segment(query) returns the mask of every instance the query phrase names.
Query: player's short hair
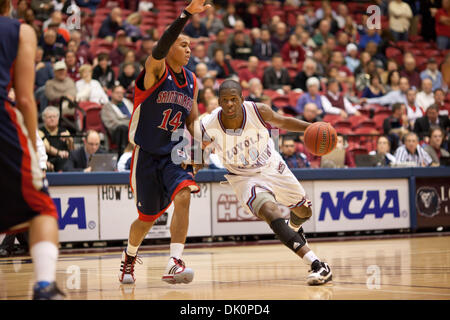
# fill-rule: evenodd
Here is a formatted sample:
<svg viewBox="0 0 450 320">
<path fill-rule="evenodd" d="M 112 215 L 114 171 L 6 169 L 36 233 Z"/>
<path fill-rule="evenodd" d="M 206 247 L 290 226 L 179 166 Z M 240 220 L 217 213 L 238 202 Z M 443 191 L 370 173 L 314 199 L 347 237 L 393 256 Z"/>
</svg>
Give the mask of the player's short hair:
<svg viewBox="0 0 450 320">
<path fill-rule="evenodd" d="M 242 88 L 238 82 L 234 80 L 228 79 L 227 79 L 220 85 L 219 90 L 219 96 L 221 92 L 221 91 L 227 89 L 235 89 L 238 91 L 239 95 L 242 95 Z"/>
</svg>

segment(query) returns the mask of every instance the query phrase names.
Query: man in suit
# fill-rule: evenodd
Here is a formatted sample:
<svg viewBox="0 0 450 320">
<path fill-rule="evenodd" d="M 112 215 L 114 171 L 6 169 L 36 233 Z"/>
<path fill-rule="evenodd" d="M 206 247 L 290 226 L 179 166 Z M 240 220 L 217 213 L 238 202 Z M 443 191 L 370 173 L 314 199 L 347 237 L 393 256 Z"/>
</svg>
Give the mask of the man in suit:
<svg viewBox="0 0 450 320">
<path fill-rule="evenodd" d="M 425 116 L 417 119 L 414 125 L 414 132 L 419 136 L 420 140 L 424 140 L 427 144 L 430 141 L 428 136 L 430 131 L 430 126 L 437 126 L 441 127 L 446 135 L 450 129 L 450 119 L 446 116 L 439 116 L 439 106 L 436 104 L 431 104 L 426 111 Z"/>
<path fill-rule="evenodd" d="M 98 133 L 94 130 L 88 130 L 84 139 L 83 137 L 84 146 L 70 152 L 69 157 L 64 167 L 64 171 L 74 171 L 91 172 L 92 168 L 88 166 L 89 161 L 93 154 L 98 153 L 103 153 L 99 150 L 100 146 L 100 137 Z"/>
<path fill-rule="evenodd" d="M 270 89 L 275 90 L 282 89 L 285 93 L 289 93 L 291 87 L 290 83 L 291 83 L 289 75 L 287 69 L 283 67 L 283 60 L 280 54 L 277 53 L 272 56 L 272 66 L 265 69 L 263 77 L 263 85 L 265 89 Z"/>
</svg>

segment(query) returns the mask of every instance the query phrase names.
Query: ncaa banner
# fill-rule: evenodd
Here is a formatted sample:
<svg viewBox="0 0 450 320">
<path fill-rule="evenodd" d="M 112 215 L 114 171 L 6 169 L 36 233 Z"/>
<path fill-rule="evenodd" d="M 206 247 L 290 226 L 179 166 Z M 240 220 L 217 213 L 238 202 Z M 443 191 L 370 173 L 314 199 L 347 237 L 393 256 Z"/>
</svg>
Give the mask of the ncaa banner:
<svg viewBox="0 0 450 320">
<path fill-rule="evenodd" d="M 450 226 L 450 179 L 448 178 L 416 178 L 416 195 L 415 202 L 416 206 L 417 224 L 417 228 L 441 227 L 439 226 L 445 227 Z"/>
<path fill-rule="evenodd" d="M 100 240 L 115 240 L 128 239 L 131 224 L 138 218 L 137 210 L 132 192 L 129 185 L 103 185 L 97 187 L 99 198 L 100 222 Z M 188 236 L 211 236 L 210 183 L 198 183 L 201 191 L 191 196 Z M 173 203 L 165 213 L 158 218 L 146 237 L 154 239 L 163 238 L 170 238 L 170 224 L 173 212 Z"/>
<path fill-rule="evenodd" d="M 408 179 L 374 180 L 350 180 L 328 181 L 318 181 L 314 182 L 314 197 L 313 208 L 316 232 L 358 231 L 363 230 L 396 229 L 410 228 L 410 215 L 408 185 Z"/>
<path fill-rule="evenodd" d="M 55 204 L 58 213 L 59 239 L 60 242 L 82 241 L 99 241 L 99 228 L 98 201 L 97 186 L 55 186 L 49 188 L 49 192 Z"/>
<path fill-rule="evenodd" d="M 229 184 L 212 183 L 212 205 L 211 209 L 212 213 L 212 232 L 213 236 L 233 235 L 246 235 L 273 234 L 273 232 L 266 223 L 248 212 L 242 207 L 235 193 Z M 313 183 L 308 181 L 300 181 L 309 199 L 312 199 Z M 314 232 L 314 221 L 311 219 L 303 225 L 305 232 Z M 278 205 L 283 215 L 288 220 L 290 211 L 286 206 Z"/>
</svg>

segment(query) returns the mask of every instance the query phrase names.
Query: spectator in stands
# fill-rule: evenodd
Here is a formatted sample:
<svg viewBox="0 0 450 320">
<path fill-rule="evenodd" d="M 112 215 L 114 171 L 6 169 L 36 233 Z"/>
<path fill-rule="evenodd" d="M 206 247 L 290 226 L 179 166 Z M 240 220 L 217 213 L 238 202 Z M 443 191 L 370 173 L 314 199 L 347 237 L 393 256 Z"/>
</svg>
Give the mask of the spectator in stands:
<svg viewBox="0 0 450 320">
<path fill-rule="evenodd" d="M 62 171 L 65 163 L 69 155 L 69 151 L 73 149 L 73 140 L 70 136 L 70 133 L 65 129 L 59 126 L 60 113 L 57 107 L 49 106 L 44 109 L 42 116 L 44 124 L 43 128 L 39 131 L 39 135 L 44 143 L 46 152 L 48 157 L 47 162 L 47 171 L 53 171 L 58 172 Z"/>
<path fill-rule="evenodd" d="M 365 33 L 362 35 L 361 35 L 359 43 L 359 47 L 361 50 L 365 50 L 368 43 L 370 42 L 374 42 L 377 46 L 380 45 L 381 41 L 382 41 L 381 37 L 378 33 L 376 29 L 372 29 L 366 28 L 364 29 Z"/>
<path fill-rule="evenodd" d="M 223 21 L 217 17 L 216 12 L 215 6 L 211 6 L 210 8 L 206 10 L 206 15 L 205 17 L 201 19 L 201 23 L 203 23 L 208 31 L 209 35 L 214 35 L 225 28 Z"/>
<path fill-rule="evenodd" d="M 139 50 L 136 54 L 136 60 L 142 65 L 140 66 L 144 66 L 147 58 L 148 58 L 148 56 L 152 54 L 152 48 L 153 50 L 154 43 L 153 39 L 148 36 L 145 36 L 142 40 L 141 45 Z"/>
<path fill-rule="evenodd" d="M 442 128 L 444 132 L 448 133 L 450 129 L 450 121 L 448 116 L 439 116 L 439 107 L 437 104 L 433 104 L 427 108 L 423 117 L 416 119 L 414 127 L 414 131 L 419 137 L 419 138 L 427 143 L 429 142 L 429 136 L 431 126 L 438 126 Z"/>
<path fill-rule="evenodd" d="M 356 167 L 355 161 L 352 155 L 348 149 L 348 144 L 347 137 L 339 133 L 338 132 L 337 137 L 336 150 L 345 150 L 344 161 L 344 167 L 347 168 L 352 168 Z"/>
<path fill-rule="evenodd" d="M 305 52 L 300 44 L 296 35 L 292 33 L 289 37 L 289 39 L 282 48 L 281 50 L 281 54 L 285 62 L 289 62 L 293 65 L 297 65 L 299 62 L 303 62 L 305 59 Z"/>
<path fill-rule="evenodd" d="M 204 63 L 198 63 L 196 66 L 195 70 L 195 74 L 197 78 L 197 85 L 199 89 L 199 90 L 203 89 L 203 79 L 208 73 L 208 68 L 206 64 Z"/>
<path fill-rule="evenodd" d="M 53 68 L 52 64 L 47 61 L 42 61 L 43 54 L 43 50 L 41 47 L 37 47 L 36 53 L 35 66 L 35 99 L 40 104 L 39 110 L 43 110 L 48 104 L 48 101 L 45 95 L 45 86 L 46 82 L 54 77 Z"/>
<path fill-rule="evenodd" d="M 296 152 L 296 147 L 295 143 L 294 138 L 288 136 L 283 138 L 281 154 L 283 159 L 286 163 L 289 168 L 304 168 L 311 167 L 307 159 L 306 155 L 300 152 Z"/>
<path fill-rule="evenodd" d="M 384 157 L 381 163 L 380 163 L 376 166 L 390 166 L 390 165 L 395 163 L 395 157 L 390 153 L 391 149 L 391 145 L 389 140 L 387 136 L 383 135 L 379 137 L 378 137 L 377 141 L 376 150 L 369 151 L 369 155 L 383 155 Z"/>
<path fill-rule="evenodd" d="M 310 77 L 313 77 L 320 78 L 320 77 L 316 71 L 317 71 L 317 64 L 313 59 L 309 58 L 307 58 L 304 62 L 302 67 L 302 71 L 299 72 L 295 77 L 293 81 L 292 88 L 295 89 L 300 89 L 303 91 L 307 91 L 306 82 Z"/>
<path fill-rule="evenodd" d="M 62 97 L 65 97 L 72 101 L 75 101 L 76 93 L 76 89 L 75 82 L 71 78 L 67 76 L 67 69 L 66 65 L 63 61 L 59 61 L 54 64 L 54 78 L 47 81 L 45 85 L 45 94 L 50 104 L 54 105 L 58 105 Z M 63 115 L 68 113 L 73 115 L 73 110 L 71 113 L 69 110 L 63 110 Z M 40 106 L 41 108 L 45 108 L 47 106 Z"/>
<path fill-rule="evenodd" d="M 239 72 L 240 83 L 241 83 L 242 88 L 247 89 L 249 86 L 249 82 L 252 78 L 256 78 L 260 80 L 262 80 L 261 74 L 258 68 L 259 60 L 256 56 L 250 56 L 248 60 L 247 68 Z"/>
<path fill-rule="evenodd" d="M 117 171 L 120 172 L 129 171 L 131 167 L 131 163 L 134 146 L 132 143 L 128 143 L 123 153 L 120 157 L 117 163 Z"/>
<path fill-rule="evenodd" d="M 400 72 L 396 70 L 393 70 L 389 72 L 387 76 L 386 89 L 387 92 L 393 91 L 400 90 Z"/>
<path fill-rule="evenodd" d="M 235 71 L 232 67 L 230 63 L 229 59 L 225 58 L 223 49 L 218 48 L 215 52 L 214 54 L 214 58 L 208 66 L 208 68 L 213 76 L 219 79 L 225 79 L 233 76 L 237 74 L 236 73 Z"/>
<path fill-rule="evenodd" d="M 136 70 L 134 64 L 130 62 L 128 62 L 123 65 L 123 68 L 122 73 L 119 74 L 118 80 L 119 84 L 124 87 L 127 93 L 132 93 L 134 89 L 134 82 L 136 78 L 135 76 L 136 74 Z"/>
<path fill-rule="evenodd" d="M 50 16 L 54 9 L 53 0 L 32 0 L 31 3 L 31 8 L 35 14 L 37 20 L 43 21 L 47 20 Z"/>
<path fill-rule="evenodd" d="M 380 97 L 384 95 L 385 95 L 386 91 L 381 81 L 380 77 L 377 73 L 373 73 L 370 77 L 370 81 L 368 86 L 365 87 L 361 94 L 362 99 L 363 98 L 369 98 Z"/>
<path fill-rule="evenodd" d="M 95 12 L 98 6 L 102 1 L 100 0 L 76 0 L 76 3 L 78 6 L 90 9 L 92 13 L 96 13 Z"/>
<path fill-rule="evenodd" d="M 229 3 L 227 6 L 226 13 L 223 17 L 222 19 L 225 27 L 228 28 L 234 28 L 236 22 L 239 18 L 236 14 L 236 10 L 234 5 L 233 3 Z"/>
<path fill-rule="evenodd" d="M 314 9 L 312 6 L 307 6 L 306 8 L 305 19 L 309 30 L 314 30 L 314 27 L 319 19 L 316 17 Z"/>
<path fill-rule="evenodd" d="M 228 44 L 230 47 L 234 40 L 235 33 L 236 34 L 241 32 L 244 33 L 244 37 L 246 45 L 251 46 L 252 44 L 252 42 L 249 35 L 246 34 L 246 31 L 244 23 L 242 20 L 237 20 L 233 29 L 233 32 L 230 33 L 228 37 Z"/>
<path fill-rule="evenodd" d="M 105 39 L 112 42 L 114 38 L 118 36 L 117 34 L 119 30 L 123 30 L 124 24 L 123 26 L 122 12 L 120 7 L 116 7 L 111 10 L 111 12 L 103 22 L 99 30 L 97 37 L 100 38 Z M 125 36 L 127 34 L 124 32 Z"/>
<path fill-rule="evenodd" d="M 436 104 L 439 108 L 439 109 L 445 105 L 445 91 L 444 93 L 443 89 L 439 88 L 434 91 L 434 104 Z"/>
<path fill-rule="evenodd" d="M 361 115 L 359 111 L 353 105 L 344 95 L 340 90 L 338 81 L 333 78 L 328 79 L 326 97 L 333 107 L 337 107 L 345 112 L 345 114 L 354 115 L 358 116 Z M 342 114 L 343 117 L 346 117 L 346 115 Z"/>
<path fill-rule="evenodd" d="M 338 51 L 333 51 L 331 55 L 330 62 L 330 67 L 332 66 L 336 67 L 341 78 L 351 85 L 355 82 L 355 79 L 353 73 L 345 66 L 345 62 L 344 57 L 342 53 Z"/>
<path fill-rule="evenodd" d="M 411 8 L 408 4 L 401 0 L 394 0 L 389 3 L 388 9 L 389 15 L 389 27 L 392 35 L 395 41 L 408 41 L 408 33 L 413 15 Z"/>
<path fill-rule="evenodd" d="M 214 96 L 211 96 L 210 98 L 206 100 L 205 108 L 205 112 L 200 115 L 199 120 L 200 120 L 204 117 L 211 114 L 215 109 L 219 107 L 218 97 Z"/>
<path fill-rule="evenodd" d="M 445 134 L 441 127 L 437 126 L 432 126 L 430 130 L 430 139 L 428 145 L 424 146 L 424 150 L 429 154 L 432 160 L 432 166 L 437 166 L 441 165 L 441 158 L 450 158 L 450 153 L 442 147 L 444 140 Z"/>
<path fill-rule="evenodd" d="M 326 43 L 328 37 L 332 37 L 333 36 L 330 32 L 331 28 L 330 22 L 325 19 L 320 21 L 318 29 L 317 28 L 316 33 L 313 37 L 313 40 L 317 46 L 322 46 L 323 43 Z"/>
<path fill-rule="evenodd" d="M 125 55 L 123 62 L 120 64 L 119 69 L 119 74 L 121 74 L 123 73 L 123 69 L 126 63 L 132 63 L 135 69 L 134 77 L 137 78 L 137 77 L 141 71 L 141 67 L 142 67 L 140 63 L 136 61 L 136 56 L 134 51 L 132 50 L 128 50 Z"/>
<path fill-rule="evenodd" d="M 117 32 L 116 39 L 116 44 L 114 49 L 110 52 L 110 58 L 112 67 L 116 67 L 120 65 L 124 59 L 126 55 L 126 53 L 130 50 L 127 45 L 127 39 L 126 34 L 124 30 L 120 30 Z"/>
<path fill-rule="evenodd" d="M 306 103 L 304 107 L 303 113 L 298 117 L 301 120 L 306 121 L 312 123 L 320 121 L 322 121 L 322 118 L 320 117 L 318 108 L 316 104 L 314 103 Z"/>
<path fill-rule="evenodd" d="M 425 111 L 421 107 L 417 106 L 416 101 L 416 91 L 414 88 L 410 88 L 407 92 L 407 102 L 408 102 L 406 106 L 407 108 L 407 116 L 411 127 L 413 127 L 416 119 L 422 117 Z"/>
<path fill-rule="evenodd" d="M 361 72 L 357 73 L 355 80 L 356 89 L 360 92 L 366 87 L 370 84 L 370 78 L 372 74 L 376 73 L 376 62 L 372 60 L 371 60 L 366 63 L 361 70 Z"/>
<path fill-rule="evenodd" d="M 57 34 L 53 29 L 49 29 L 44 33 L 43 37 L 39 43 L 42 48 L 43 48 L 44 52 L 43 61 L 49 61 L 53 63 L 63 58 L 65 53 L 63 44 L 56 42 L 57 38 Z"/>
<path fill-rule="evenodd" d="M 67 31 L 67 26 L 63 21 L 63 17 L 61 12 L 59 11 L 56 11 L 52 12 L 51 17 L 43 23 L 42 29 L 45 30 L 49 28 L 53 28 L 64 40 L 64 44 L 68 44 L 67 43 L 70 39 L 70 34 L 68 30 Z"/>
<path fill-rule="evenodd" d="M 409 53 L 405 53 L 403 59 L 404 63 L 404 67 L 402 71 L 400 73 L 401 77 L 405 77 L 408 78 L 410 86 L 415 88 L 419 90 L 421 82 L 420 74 L 416 69 L 416 63 L 415 59 L 413 55 Z"/>
<path fill-rule="evenodd" d="M 79 66 L 77 62 L 76 54 L 75 53 L 71 51 L 67 51 L 65 57 L 64 61 L 66 65 L 67 69 L 67 73 L 70 78 L 75 82 L 79 80 L 80 80 Z"/>
<path fill-rule="evenodd" d="M 127 17 L 123 24 L 123 27 L 126 33 L 127 37 L 131 39 L 132 42 L 136 42 L 142 38 L 142 33 L 140 29 L 140 26 L 142 22 L 142 15 L 138 12 L 134 12 Z"/>
<path fill-rule="evenodd" d="M 436 25 L 435 24 L 436 36 L 436 40 L 438 48 L 442 50 L 450 49 L 450 0 L 442 0 L 442 8 L 438 9 L 434 17 Z"/>
<path fill-rule="evenodd" d="M 248 6 L 246 11 L 242 17 L 243 20 L 245 24 L 246 28 L 250 29 L 255 28 L 260 28 L 262 24 L 261 19 L 261 15 L 259 11 L 258 5 L 254 2 L 253 2 L 248 5 Z"/>
<path fill-rule="evenodd" d="M 124 97 L 125 93 L 125 89 L 119 85 L 113 88 L 111 95 L 111 100 L 104 105 L 100 113 L 102 122 L 108 131 L 112 141 L 119 147 L 119 155 L 124 150 L 128 142 L 128 127 L 133 109 L 133 103 Z"/>
<path fill-rule="evenodd" d="M 426 69 L 424 70 L 420 73 L 420 77 L 422 80 L 426 79 L 430 79 L 432 83 L 432 88 L 431 90 L 433 91 L 439 88 L 442 88 L 443 84 L 443 78 L 441 73 L 438 69 L 438 65 L 436 59 L 432 57 L 428 59 L 428 60 Z M 424 90 L 423 86 L 422 90 Z M 422 84 L 423 85 L 423 81 Z"/>
<path fill-rule="evenodd" d="M 17 7 L 13 9 L 11 16 L 13 18 L 18 20 L 26 18 L 25 17 L 26 11 L 29 7 L 28 1 L 26 0 L 19 0 L 17 3 Z"/>
<path fill-rule="evenodd" d="M 209 34 L 207 29 L 204 23 L 201 22 L 201 18 L 199 14 L 194 14 L 191 18 L 191 22 L 187 24 L 185 28 L 184 29 L 184 33 L 188 35 L 188 36 L 192 38 L 191 40 L 195 42 L 204 41 L 208 41 L 208 38 Z"/>
<path fill-rule="evenodd" d="M 252 54 L 252 48 L 250 44 L 245 42 L 245 34 L 241 31 L 234 33 L 233 41 L 230 46 L 230 54 L 232 58 L 232 59 L 243 60 L 248 60 L 248 59 Z"/>
<path fill-rule="evenodd" d="M 385 95 L 381 97 L 373 98 L 368 98 L 370 99 L 363 98 L 364 101 L 370 104 L 391 105 L 395 103 L 401 103 L 407 105 L 407 101 L 406 96 L 407 90 L 410 88 L 408 78 L 404 77 L 400 78 L 399 86 L 399 90 L 390 91 Z"/>
<path fill-rule="evenodd" d="M 224 30 L 221 30 L 217 32 L 216 36 L 216 40 L 209 45 L 208 50 L 208 56 L 212 61 L 215 50 L 221 48 L 227 58 L 230 59 L 231 57 L 230 52 L 230 48 L 228 44 L 226 34 Z"/>
<path fill-rule="evenodd" d="M 416 103 L 415 101 L 416 106 L 424 110 L 426 110 L 431 104 L 435 103 L 435 101 L 432 86 L 433 88 L 433 84 L 431 79 L 429 78 L 424 78 L 422 81 L 422 86 L 421 84 L 422 91 L 418 92 L 416 98 Z"/>
<path fill-rule="evenodd" d="M 385 55 L 379 52 L 379 48 L 377 44 L 375 42 L 371 41 L 369 41 L 366 46 L 365 51 L 369 53 L 371 57 L 371 60 L 375 60 L 377 66 L 382 66 L 384 70 L 384 66 L 386 66 L 387 61 Z"/>
<path fill-rule="evenodd" d="M 410 128 L 407 116 L 406 105 L 401 103 L 394 103 L 392 106 L 392 114 L 385 119 L 383 123 L 383 131 L 385 135 L 389 138 L 392 148 L 392 150 L 396 150 L 403 136 L 410 131 Z"/>
<path fill-rule="evenodd" d="M 360 60 L 358 58 L 358 50 L 357 46 L 353 43 L 349 43 L 346 47 L 347 56 L 345 58 L 345 63 L 349 70 L 353 73 L 354 73 L 357 68 L 358 68 L 360 64 Z"/>
<path fill-rule="evenodd" d="M 416 166 L 425 167 L 429 166 L 432 162 L 432 158 L 430 156 L 419 144 L 418 136 L 413 132 L 409 132 L 404 137 L 404 145 L 398 147 L 395 153 L 396 162 L 397 164 L 402 163 L 406 163 L 410 162 L 415 163 Z"/>
<path fill-rule="evenodd" d="M 70 152 L 69 157 L 64 166 L 64 171 L 92 172 L 92 167 L 88 166 L 93 154 L 99 153 L 103 153 L 103 150 L 100 149 L 100 136 L 98 132 L 94 130 L 88 130 L 85 137 L 83 140 L 84 146 L 81 147 Z"/>
<path fill-rule="evenodd" d="M 108 102 L 109 98 L 103 89 L 99 81 L 92 79 L 92 72 L 93 74 L 92 65 L 86 64 L 81 66 L 79 72 L 80 70 L 81 79 L 76 82 L 77 95 L 76 98 L 77 102 L 87 101 L 95 103 L 102 105 Z"/>
<path fill-rule="evenodd" d="M 328 100 L 326 96 L 320 94 L 319 90 L 320 82 L 316 77 L 312 77 L 307 80 L 306 84 L 308 92 L 303 94 L 297 101 L 296 110 L 299 115 L 304 112 L 304 106 L 308 103 L 315 103 L 319 110 L 320 114 L 325 114 L 327 113 L 332 114 L 336 114 L 340 115 L 344 118 L 347 118 L 347 113 L 342 109 L 335 107 L 333 107 L 329 100 Z"/>
<path fill-rule="evenodd" d="M 67 47 L 67 51 L 72 51 L 76 53 L 77 60 L 80 65 L 87 63 L 90 63 L 92 60 L 91 54 L 89 51 L 89 45 L 83 41 L 81 39 L 81 35 L 79 31 L 73 30 L 71 33 L 71 40 L 69 40 Z"/>
<path fill-rule="evenodd" d="M 147 36 L 149 36 L 152 40 L 156 42 L 158 41 L 160 37 L 160 33 L 156 27 L 150 27 L 146 32 Z"/>
<path fill-rule="evenodd" d="M 207 87 L 200 91 L 199 92 L 199 103 L 198 108 L 199 106 L 199 111 L 203 111 L 200 113 L 206 112 L 206 107 L 210 99 L 217 98 L 217 97 L 216 93 L 214 89 L 210 87 Z"/>
<path fill-rule="evenodd" d="M 284 45 L 288 40 L 289 36 L 287 26 L 284 22 L 281 21 L 276 24 L 276 28 L 274 34 L 273 34 L 271 39 L 274 44 L 279 48 L 282 48 Z"/>
<path fill-rule="evenodd" d="M 278 46 L 271 40 L 271 37 L 270 30 L 266 28 L 262 28 L 261 31 L 261 39 L 257 41 L 256 42 L 253 47 L 253 52 L 260 60 L 267 61 L 271 59 L 274 53 L 278 52 L 279 50 Z"/>
<path fill-rule="evenodd" d="M 244 99 L 247 101 L 261 102 L 261 100 L 263 93 L 263 86 L 261 82 L 258 78 L 253 78 L 249 80 L 249 95 Z"/>
<path fill-rule="evenodd" d="M 100 53 L 97 58 L 98 63 L 93 70 L 93 74 L 92 78 L 100 82 L 100 83 L 106 93 L 108 89 L 112 89 L 115 84 L 115 74 L 113 70 L 110 65 L 109 54 L 107 53 Z"/>
<path fill-rule="evenodd" d="M 334 18 L 335 18 L 336 21 L 339 29 L 344 29 L 346 22 L 347 17 L 349 17 L 349 11 L 347 5 L 344 3 L 339 3 L 337 8 L 337 12 Z"/>
<path fill-rule="evenodd" d="M 270 67 L 268 67 L 264 70 L 263 79 L 263 85 L 265 89 L 277 90 L 281 89 L 285 94 L 290 92 L 291 87 L 291 83 L 289 74 L 286 68 L 283 67 L 283 60 L 280 54 L 278 53 L 273 55 L 272 59 L 272 63 Z"/>
<path fill-rule="evenodd" d="M 25 11 L 24 23 L 27 24 L 33 28 L 36 34 L 38 39 L 41 37 L 42 33 L 41 27 L 34 21 L 36 21 L 35 16 L 33 9 L 29 8 Z"/>
</svg>

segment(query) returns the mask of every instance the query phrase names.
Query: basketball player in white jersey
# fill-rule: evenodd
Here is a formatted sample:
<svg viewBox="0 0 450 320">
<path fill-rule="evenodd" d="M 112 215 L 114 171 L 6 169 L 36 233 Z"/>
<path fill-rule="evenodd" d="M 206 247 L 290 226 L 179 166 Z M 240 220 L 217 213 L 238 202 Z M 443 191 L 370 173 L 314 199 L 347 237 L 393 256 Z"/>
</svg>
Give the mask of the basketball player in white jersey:
<svg viewBox="0 0 450 320">
<path fill-rule="evenodd" d="M 225 80 L 219 88 L 219 104 L 221 108 L 214 110 L 212 114 L 203 118 L 200 123 L 204 138 L 212 142 L 218 156 L 229 173 L 225 176 L 236 194 L 243 208 L 267 222 L 273 231 L 286 246 L 297 254 L 311 269 L 307 279 L 308 285 L 320 285 L 332 280 L 332 273 L 327 263 L 321 261 L 308 246 L 301 225 L 312 216 L 311 203 L 306 197 L 304 189 L 289 169 L 280 155 L 275 149 L 266 126 L 267 122 L 278 128 L 294 132 L 302 132 L 311 124 L 291 117 L 285 117 L 273 112 L 271 108 L 264 104 L 244 101 L 240 84 L 232 80 Z M 287 224 L 277 204 L 278 203 L 288 207 L 292 210 Z"/>
</svg>

